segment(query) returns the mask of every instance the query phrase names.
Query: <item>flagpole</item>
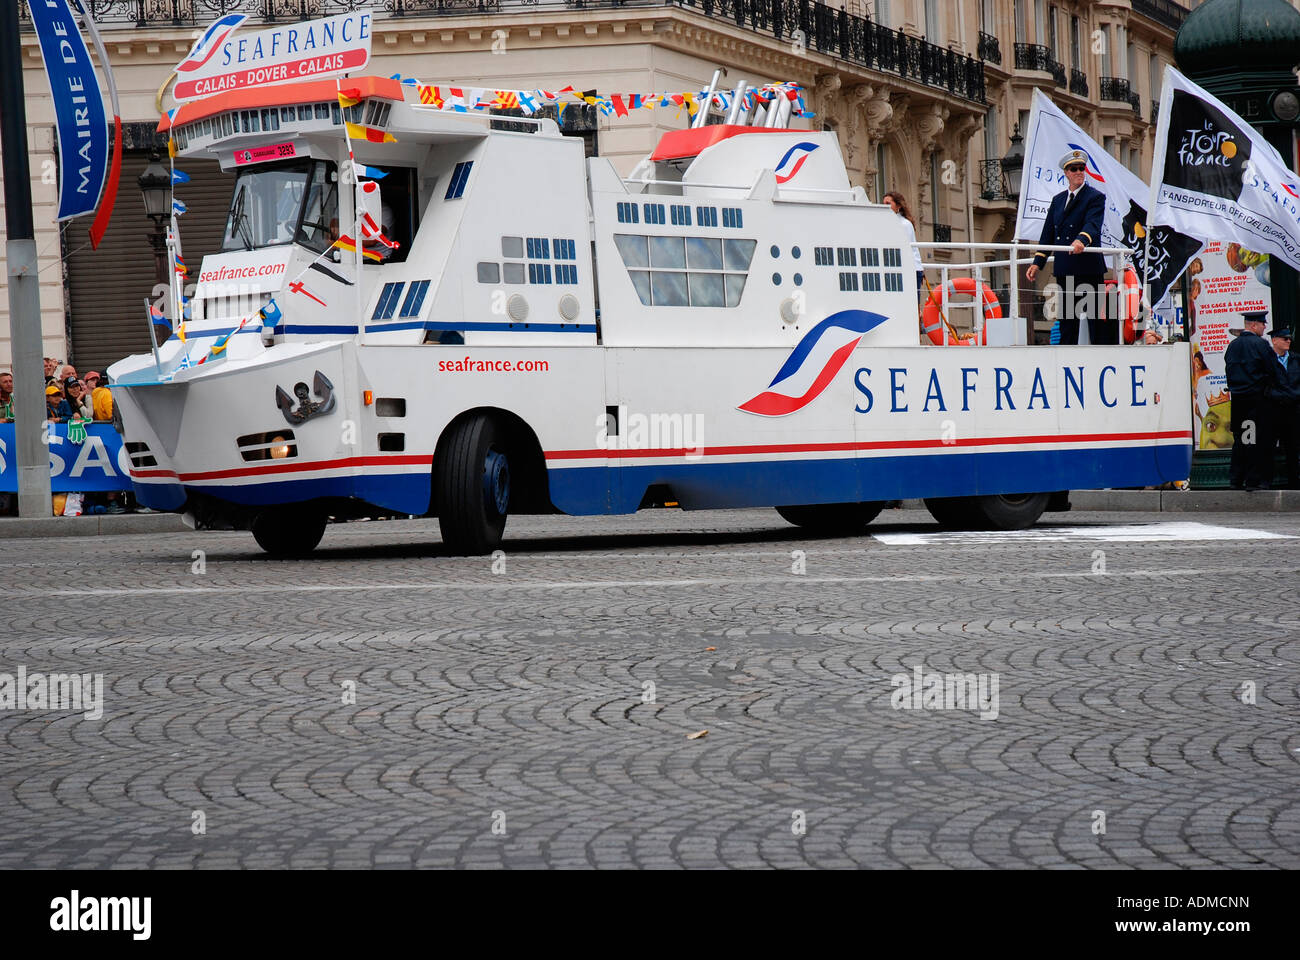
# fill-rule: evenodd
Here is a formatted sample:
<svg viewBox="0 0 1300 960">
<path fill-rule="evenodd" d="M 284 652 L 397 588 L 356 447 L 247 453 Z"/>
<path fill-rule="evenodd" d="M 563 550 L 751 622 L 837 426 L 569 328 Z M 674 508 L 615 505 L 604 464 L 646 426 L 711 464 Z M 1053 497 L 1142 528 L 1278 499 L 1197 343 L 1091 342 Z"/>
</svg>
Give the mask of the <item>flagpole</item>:
<svg viewBox="0 0 1300 960">
<path fill-rule="evenodd" d="M 362 265 L 364 258 L 364 248 L 360 218 L 360 186 L 348 124 L 346 109 L 342 103 L 341 81 L 336 76 L 336 97 L 338 101 L 348 155 L 348 176 L 352 184 L 353 200 L 353 209 L 352 214 L 353 228 L 351 232 L 354 243 L 354 259 L 356 271 L 355 310 L 358 323 L 357 342 L 360 346 L 366 343 L 366 326 L 363 314 L 362 285 Z"/>
</svg>

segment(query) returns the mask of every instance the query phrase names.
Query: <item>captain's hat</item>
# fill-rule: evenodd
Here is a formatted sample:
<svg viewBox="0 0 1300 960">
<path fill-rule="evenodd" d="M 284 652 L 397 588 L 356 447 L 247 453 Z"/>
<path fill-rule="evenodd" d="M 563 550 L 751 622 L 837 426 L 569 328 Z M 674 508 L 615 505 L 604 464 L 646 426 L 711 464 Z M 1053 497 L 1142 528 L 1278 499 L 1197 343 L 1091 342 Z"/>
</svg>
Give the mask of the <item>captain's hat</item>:
<svg viewBox="0 0 1300 960">
<path fill-rule="evenodd" d="M 1086 166 L 1088 161 L 1087 154 L 1082 150 L 1078 149 L 1074 149 L 1063 155 L 1059 162 L 1059 166 L 1063 169 L 1071 164 L 1082 163 Z"/>
</svg>

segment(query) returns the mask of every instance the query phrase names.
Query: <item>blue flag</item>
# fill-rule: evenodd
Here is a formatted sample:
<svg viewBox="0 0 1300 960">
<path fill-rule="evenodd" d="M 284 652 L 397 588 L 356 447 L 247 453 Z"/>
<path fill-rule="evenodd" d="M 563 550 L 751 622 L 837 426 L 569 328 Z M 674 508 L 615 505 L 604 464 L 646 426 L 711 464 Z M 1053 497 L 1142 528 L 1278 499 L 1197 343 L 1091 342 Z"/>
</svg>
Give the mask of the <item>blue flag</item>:
<svg viewBox="0 0 1300 960">
<path fill-rule="evenodd" d="M 189 183 L 191 179 L 190 176 L 179 169 L 173 167 L 172 174 L 172 181 L 173 185 L 180 184 Z"/>
</svg>

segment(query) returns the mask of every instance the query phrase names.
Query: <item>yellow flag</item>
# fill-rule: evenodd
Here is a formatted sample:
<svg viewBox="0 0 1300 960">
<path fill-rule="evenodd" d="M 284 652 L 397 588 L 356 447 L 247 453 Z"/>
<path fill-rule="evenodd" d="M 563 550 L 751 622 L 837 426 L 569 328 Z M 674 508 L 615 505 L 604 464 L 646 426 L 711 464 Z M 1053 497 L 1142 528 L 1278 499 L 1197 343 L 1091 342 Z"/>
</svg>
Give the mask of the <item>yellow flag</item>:
<svg viewBox="0 0 1300 960">
<path fill-rule="evenodd" d="M 168 143 L 168 152 L 170 158 L 176 158 L 177 152 L 176 143 L 174 137 L 169 136 Z"/>
</svg>

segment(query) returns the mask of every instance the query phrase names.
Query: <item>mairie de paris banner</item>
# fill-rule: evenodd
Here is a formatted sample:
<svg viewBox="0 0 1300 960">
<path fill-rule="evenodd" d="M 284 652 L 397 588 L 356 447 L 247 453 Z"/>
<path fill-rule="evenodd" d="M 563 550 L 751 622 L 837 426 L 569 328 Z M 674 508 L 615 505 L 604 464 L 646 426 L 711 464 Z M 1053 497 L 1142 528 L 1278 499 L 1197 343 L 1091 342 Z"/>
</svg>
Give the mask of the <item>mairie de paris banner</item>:
<svg viewBox="0 0 1300 960">
<path fill-rule="evenodd" d="M 1025 157 L 1016 235 L 1020 241 L 1038 242 L 1052 198 L 1067 187 L 1064 171 L 1058 166 L 1061 157 L 1071 150 L 1082 150 L 1088 158 L 1086 182 L 1106 196 L 1106 211 L 1098 246 L 1131 248 L 1134 269 L 1142 282 L 1146 251 L 1146 204 L 1151 188 L 1092 139 L 1039 90 L 1035 89 L 1025 144 Z M 1151 303 L 1158 305 L 1202 245 L 1200 240 L 1163 226 L 1152 233 L 1150 248 L 1151 265 L 1149 281 Z"/>
<path fill-rule="evenodd" d="M 43 58 L 45 70 L 53 97 L 59 145 L 59 199 L 57 219 L 61 221 L 93 212 L 97 207 L 108 168 L 110 139 L 104 102 L 99 80 L 77 23 L 77 17 L 67 0 L 30 0 L 28 6 Z"/>
<path fill-rule="evenodd" d="M 1300 179 L 1267 140 L 1227 106 L 1172 67 L 1167 67 L 1162 91 L 1150 193 L 1151 223 L 1167 225 L 1185 234 L 1211 240 L 1235 242 L 1252 251 L 1274 254 L 1300 269 Z"/>
</svg>

